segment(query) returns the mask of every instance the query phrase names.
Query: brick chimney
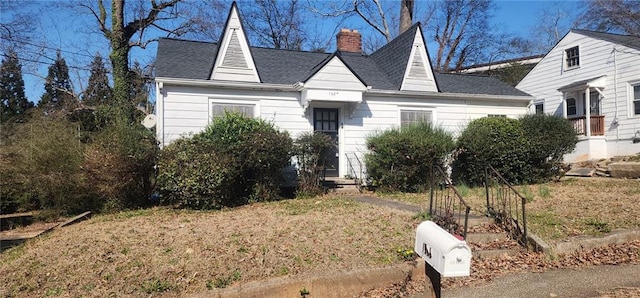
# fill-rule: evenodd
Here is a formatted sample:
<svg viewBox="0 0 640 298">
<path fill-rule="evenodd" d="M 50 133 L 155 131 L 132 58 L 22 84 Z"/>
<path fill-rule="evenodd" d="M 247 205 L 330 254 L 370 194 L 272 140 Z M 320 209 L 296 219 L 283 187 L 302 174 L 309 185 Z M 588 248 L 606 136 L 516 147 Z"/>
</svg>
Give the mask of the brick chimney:
<svg viewBox="0 0 640 298">
<path fill-rule="evenodd" d="M 347 52 L 360 53 L 362 52 L 361 39 L 361 34 L 356 30 L 352 30 L 344 28 L 336 35 L 337 43 L 337 50 Z"/>
</svg>

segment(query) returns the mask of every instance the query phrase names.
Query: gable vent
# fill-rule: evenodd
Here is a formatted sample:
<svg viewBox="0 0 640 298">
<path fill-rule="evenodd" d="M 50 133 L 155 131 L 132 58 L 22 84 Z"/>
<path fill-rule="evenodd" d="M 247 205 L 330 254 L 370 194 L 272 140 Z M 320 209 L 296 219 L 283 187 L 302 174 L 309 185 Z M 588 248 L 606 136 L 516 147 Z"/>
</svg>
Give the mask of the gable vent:
<svg viewBox="0 0 640 298">
<path fill-rule="evenodd" d="M 248 68 L 240 43 L 236 30 L 233 30 L 227 50 L 223 62 L 222 67 Z"/>
<path fill-rule="evenodd" d="M 427 78 L 427 75 L 420 51 L 416 50 L 414 54 L 410 68 L 409 77 L 418 78 Z"/>
</svg>

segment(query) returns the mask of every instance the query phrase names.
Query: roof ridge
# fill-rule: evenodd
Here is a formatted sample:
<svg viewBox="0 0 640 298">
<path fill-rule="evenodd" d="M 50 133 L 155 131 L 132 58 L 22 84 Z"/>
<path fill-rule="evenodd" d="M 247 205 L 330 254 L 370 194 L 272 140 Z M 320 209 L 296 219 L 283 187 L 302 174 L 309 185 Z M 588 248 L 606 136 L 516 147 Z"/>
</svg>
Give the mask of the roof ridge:
<svg viewBox="0 0 640 298">
<path fill-rule="evenodd" d="M 578 32 L 594 33 L 606 35 L 620 36 L 624 37 L 639 38 L 640 40 L 640 36 L 633 35 L 627 34 L 615 33 L 600 31 L 591 30 L 585 29 L 574 28 L 569 31 Z"/>
<path fill-rule="evenodd" d="M 377 53 L 383 49 L 384 49 L 395 43 L 395 41 L 399 40 L 406 35 L 408 35 L 410 31 L 416 30 L 416 28 L 420 26 L 421 23 L 420 22 L 416 22 L 410 27 L 386 44 L 380 48 L 375 51 L 371 54 L 368 56 L 373 56 Z M 414 31 L 412 35 L 416 35 Z"/>
</svg>

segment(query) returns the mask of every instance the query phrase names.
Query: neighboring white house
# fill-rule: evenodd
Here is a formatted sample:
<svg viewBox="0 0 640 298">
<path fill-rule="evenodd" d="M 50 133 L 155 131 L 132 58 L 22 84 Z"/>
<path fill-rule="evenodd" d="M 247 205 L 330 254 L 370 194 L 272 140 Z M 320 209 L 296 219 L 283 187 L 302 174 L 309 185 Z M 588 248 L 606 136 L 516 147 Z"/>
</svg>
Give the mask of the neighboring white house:
<svg viewBox="0 0 640 298">
<path fill-rule="evenodd" d="M 531 112 L 552 114 L 570 119 L 580 136 L 580 140 L 574 152 L 564 157 L 567 162 L 573 161 L 604 158 L 621 155 L 631 155 L 640 152 L 640 37 L 613 34 L 581 30 L 571 30 L 558 43 L 532 70 L 516 87 L 521 90 L 535 97 Z"/>
<path fill-rule="evenodd" d="M 156 93 L 157 139 L 163 146 L 182 136 L 199 132 L 215 117 L 221 116 L 226 109 L 271 121 L 280 129 L 287 130 L 295 139 L 301 132 L 321 131 L 331 135 L 336 143 L 336 155 L 326 175 L 343 177 L 358 167 L 366 148 L 366 137 L 376 132 L 420 121 L 427 121 L 457 134 L 470 120 L 491 115 L 513 117 L 526 114 L 532 97 L 493 78 L 481 76 L 453 74 L 439 74 L 432 71 L 420 25 L 416 24 L 385 46 L 370 55 L 362 54 L 360 32 L 344 29 L 337 35 L 337 51 L 333 53 L 321 53 L 253 47 L 248 42 L 237 7 L 234 3 L 219 43 L 210 43 L 169 39 L 160 39 L 156 63 Z"/>
</svg>

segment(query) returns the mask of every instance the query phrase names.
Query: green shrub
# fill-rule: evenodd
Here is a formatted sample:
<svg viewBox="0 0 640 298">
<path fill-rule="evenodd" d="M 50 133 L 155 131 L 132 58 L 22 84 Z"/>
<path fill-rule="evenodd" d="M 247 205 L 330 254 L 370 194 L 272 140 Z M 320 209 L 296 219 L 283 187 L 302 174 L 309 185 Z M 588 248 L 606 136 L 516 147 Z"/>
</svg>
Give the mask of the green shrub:
<svg viewBox="0 0 640 298">
<path fill-rule="evenodd" d="M 454 147 L 454 143 L 451 135 L 442 129 L 433 127 L 426 123 L 421 123 L 398 129 L 399 128 L 390 129 L 367 138 L 367 147 L 369 151 L 365 156 L 365 162 L 368 174 L 374 185 L 385 191 L 420 191 L 427 188 L 432 164 L 443 164 L 444 160 Z"/>
<path fill-rule="evenodd" d="M 292 141 L 286 132 L 279 132 L 271 124 L 260 119 L 247 118 L 235 113 L 226 113 L 224 117 L 216 118 L 204 131 L 189 138 L 180 139 L 162 150 L 158 164 L 158 172 L 157 183 L 162 196 L 162 203 L 192 208 L 220 208 L 226 206 L 236 206 L 252 201 L 263 201 L 277 199 L 283 170 L 290 162 Z"/>
<path fill-rule="evenodd" d="M 300 135 L 294 142 L 294 154 L 296 158 L 298 166 L 298 196 L 313 196 L 321 194 L 323 190 L 320 180 L 324 162 L 323 158 L 328 150 L 334 146 L 331 137 L 323 133 L 306 132 Z"/>
<path fill-rule="evenodd" d="M 154 169 L 158 148 L 153 133 L 140 125 L 127 125 L 115 123 L 103 129 L 95 136 L 95 140 L 86 148 L 82 168 L 84 174 L 91 183 L 100 198 L 100 204 L 106 212 L 148 206 L 150 202 L 148 198 L 153 190 Z"/>
<path fill-rule="evenodd" d="M 487 117 L 471 121 L 457 140 L 457 155 L 452 164 L 452 178 L 456 184 L 463 183 L 472 186 L 482 185 L 484 178 L 484 169 L 486 164 L 490 164 L 508 181 L 512 183 L 521 183 L 525 181 L 531 171 L 531 167 L 529 163 L 529 140 L 519 120 L 497 117 Z"/>
<path fill-rule="evenodd" d="M 0 172 L 0 193 L 2 197 L 3 213 L 5 207 L 15 211 L 22 211 L 38 209 L 43 209 L 63 214 L 71 214 L 94 209 L 97 203 L 95 195 L 89 182 L 82 174 L 81 167 L 85 145 L 81 143 L 77 137 L 77 126 L 64 119 L 37 116 L 16 128 L 15 138 L 10 145 L 2 147 L 2 168 Z"/>
<path fill-rule="evenodd" d="M 564 155 L 572 151 L 577 143 L 577 137 L 574 129 L 568 121 L 551 115 L 527 115 L 517 120 L 505 118 L 483 118 L 472 121 L 463 132 L 457 141 L 458 154 L 452 165 L 452 177 L 456 183 L 466 183 L 472 185 L 479 185 L 483 182 L 485 165 L 490 164 L 509 182 L 515 184 L 544 182 L 557 175 Z"/>
<path fill-rule="evenodd" d="M 532 176 L 528 180 L 531 182 L 543 182 L 554 176 L 559 174 L 564 155 L 571 152 L 576 146 L 578 139 L 576 132 L 572 125 L 568 120 L 547 114 L 539 115 L 526 115 L 519 119 L 522 124 L 526 135 L 529 139 L 529 153 L 530 163 L 533 169 Z"/>
</svg>

